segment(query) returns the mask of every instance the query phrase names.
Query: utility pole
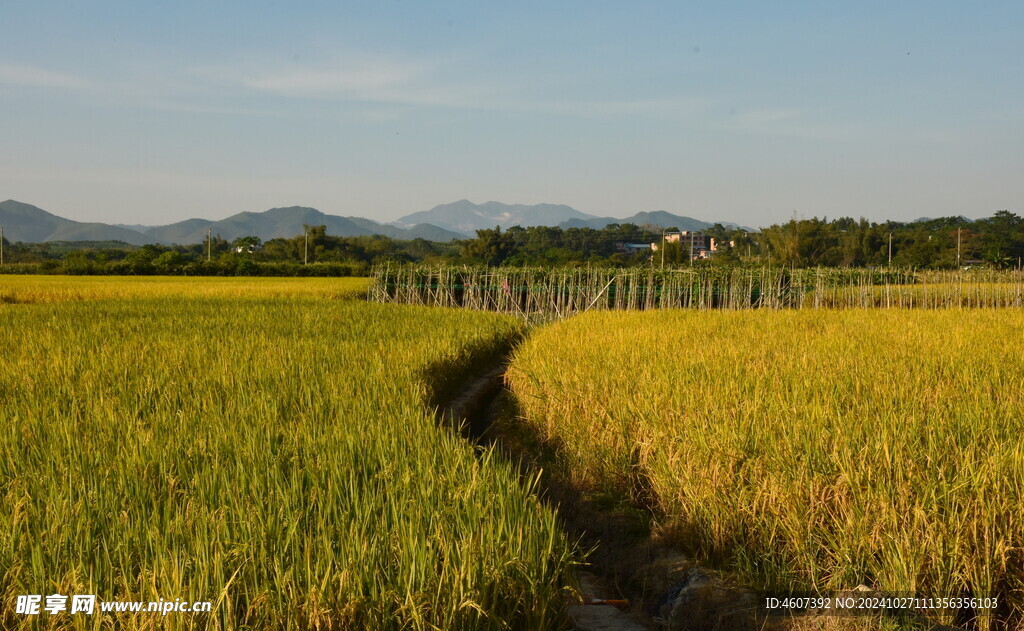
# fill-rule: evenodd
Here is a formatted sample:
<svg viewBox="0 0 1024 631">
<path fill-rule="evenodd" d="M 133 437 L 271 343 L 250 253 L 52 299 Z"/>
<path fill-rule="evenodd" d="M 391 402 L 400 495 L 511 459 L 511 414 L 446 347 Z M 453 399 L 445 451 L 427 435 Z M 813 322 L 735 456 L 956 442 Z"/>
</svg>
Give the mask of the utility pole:
<svg viewBox="0 0 1024 631">
<path fill-rule="evenodd" d="M 663 233 L 661 247 L 661 270 L 665 269 L 664 268 L 664 263 L 665 249 L 666 245 L 665 236 L 667 228 L 663 228 Z"/>
<path fill-rule="evenodd" d="M 957 267 L 960 268 L 961 256 L 961 228 L 958 228 L 957 235 Z"/>
<path fill-rule="evenodd" d="M 4 264 L 3 263 L 3 243 L 4 239 L 3 234 L 3 228 L 4 227 L 0 226 L 0 265 Z"/>
<path fill-rule="evenodd" d="M 308 228 L 306 228 L 304 234 L 305 238 L 304 255 L 304 265 L 308 265 Z"/>
<path fill-rule="evenodd" d="M 888 264 L 891 268 L 892 258 L 892 238 L 893 234 L 890 230 L 889 234 L 888 255 Z"/>
<path fill-rule="evenodd" d="M 208 258 L 207 256 L 208 263 L 211 262 L 212 252 L 212 228 L 208 228 Z"/>
</svg>

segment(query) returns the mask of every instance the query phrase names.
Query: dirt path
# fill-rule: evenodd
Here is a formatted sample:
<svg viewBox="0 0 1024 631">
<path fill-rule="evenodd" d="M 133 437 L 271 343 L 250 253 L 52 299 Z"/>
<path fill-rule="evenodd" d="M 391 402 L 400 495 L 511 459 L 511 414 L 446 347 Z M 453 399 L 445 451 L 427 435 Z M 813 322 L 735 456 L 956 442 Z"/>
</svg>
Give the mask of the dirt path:
<svg viewBox="0 0 1024 631">
<path fill-rule="evenodd" d="M 491 431 L 493 421 L 501 410 L 500 399 L 507 394 L 503 379 L 508 362 L 501 362 L 465 385 L 447 407 L 439 411 L 443 422 L 461 428 L 467 439 L 479 444 L 494 445 L 503 451 L 519 464 L 526 472 L 530 470 L 528 454 L 517 454 L 501 441 L 501 437 Z M 629 600 L 616 590 L 608 587 L 609 583 L 597 568 L 590 568 L 596 571 L 579 571 L 576 576 L 583 603 L 569 606 L 567 612 L 577 631 L 644 631 L 657 628 L 651 621 L 630 611 Z M 616 604 L 603 604 L 610 600 Z"/>
<path fill-rule="evenodd" d="M 699 566 L 676 549 L 659 541 L 651 534 L 649 509 L 610 505 L 551 475 L 542 475 L 540 493 L 544 501 L 555 506 L 565 531 L 589 551 L 586 567 L 575 574 L 583 602 L 566 607 L 576 631 L 642 631 L 654 629 L 673 631 L 719 630 L 798 631 L 870 631 L 884 625 L 869 618 L 837 618 L 809 612 L 792 617 L 766 616 L 759 597 L 751 590 L 732 584 L 715 571 Z M 512 396 L 503 383 L 507 362 L 500 362 L 463 386 L 449 405 L 438 412 L 448 426 L 461 428 L 466 439 L 481 445 L 494 446 L 531 478 L 544 468 L 546 445 L 536 437 L 526 435 Z M 930 627 L 926 623 L 919 628 L 948 631 L 949 627 Z"/>
</svg>

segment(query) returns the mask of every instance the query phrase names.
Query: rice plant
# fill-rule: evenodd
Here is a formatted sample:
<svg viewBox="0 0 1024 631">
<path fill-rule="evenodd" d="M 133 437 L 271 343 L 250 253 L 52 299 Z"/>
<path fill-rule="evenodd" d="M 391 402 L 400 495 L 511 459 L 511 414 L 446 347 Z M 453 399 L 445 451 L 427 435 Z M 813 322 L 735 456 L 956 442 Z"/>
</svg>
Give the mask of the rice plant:
<svg viewBox="0 0 1024 631">
<path fill-rule="evenodd" d="M 531 492 L 534 485 L 492 451 L 473 447 L 438 421 L 431 406 L 460 379 L 503 352 L 522 330 L 515 319 L 491 314 L 324 300 L 354 283 L 334 280 L 240 280 L 192 285 L 190 279 L 129 281 L 71 279 L 13 288 L 31 304 L 0 304 L 0 595 L 2 628 L 154 629 L 557 629 L 569 590 L 572 549 L 559 530 L 553 513 Z M 14 615 L 17 594 L 96 594 L 102 600 L 208 600 L 215 603 L 211 614 Z"/>
<path fill-rule="evenodd" d="M 975 621 L 981 629 L 1024 620 L 1024 449 L 1020 439 L 1024 424 L 1024 313 L 1016 309 L 599 312 L 564 320 L 538 330 L 518 349 L 507 376 L 527 423 L 559 448 L 561 471 L 581 485 L 654 501 L 662 534 L 707 561 L 735 571 L 752 585 L 784 590 L 848 590 L 862 583 L 877 589 L 940 597 L 1000 597 L 1001 610 L 938 610 L 931 613 L 940 623 Z"/>
<path fill-rule="evenodd" d="M 90 276 L 0 275 L 0 303 L 22 303 L 55 302 L 74 300 L 115 299 L 132 300 L 140 298 L 175 297 L 267 298 L 304 296 L 328 298 L 352 298 L 365 294 L 368 283 L 366 278 L 295 278 L 255 277 L 247 278 L 225 277 L 140 276 L 136 277 Z"/>
</svg>

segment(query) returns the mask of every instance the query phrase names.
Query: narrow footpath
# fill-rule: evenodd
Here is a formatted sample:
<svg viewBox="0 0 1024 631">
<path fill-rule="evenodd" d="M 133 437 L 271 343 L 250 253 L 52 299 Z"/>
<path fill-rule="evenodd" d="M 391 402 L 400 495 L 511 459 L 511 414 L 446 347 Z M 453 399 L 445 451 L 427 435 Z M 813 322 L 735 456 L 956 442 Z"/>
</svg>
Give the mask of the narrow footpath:
<svg viewBox="0 0 1024 631">
<path fill-rule="evenodd" d="M 504 449 L 499 437 L 490 431 L 495 417 L 499 410 L 499 399 L 508 395 L 504 383 L 504 376 L 507 366 L 506 361 L 497 364 L 481 376 L 464 385 L 459 394 L 440 413 L 443 422 L 450 426 L 461 427 L 466 438 L 480 445 L 494 445 L 519 462 L 520 466 L 527 470 L 526 454 L 515 454 Z M 567 612 L 577 631 L 645 631 L 658 628 L 653 622 L 628 611 L 630 601 L 610 588 L 598 571 L 578 571 L 576 577 L 583 603 L 569 606 Z"/>
<path fill-rule="evenodd" d="M 884 626 L 881 620 L 864 617 L 836 617 L 812 610 L 795 616 L 767 616 L 761 604 L 763 599 L 750 589 L 734 584 L 717 572 L 702 566 L 652 536 L 648 511 L 642 508 L 623 510 L 621 506 L 608 506 L 553 476 L 541 476 L 541 500 L 555 506 L 564 531 L 588 552 L 586 565 L 575 573 L 582 602 L 566 607 L 575 631 L 703 631 L 709 629 L 720 631 L 870 631 Z M 438 411 L 441 423 L 461 430 L 466 439 L 481 446 L 493 446 L 531 478 L 543 469 L 542 444 L 524 440 L 513 397 L 503 383 L 508 361 L 500 362 L 464 385 L 450 403 Z M 954 627 L 935 626 L 918 619 L 915 628 L 937 631 L 954 631 Z"/>
</svg>

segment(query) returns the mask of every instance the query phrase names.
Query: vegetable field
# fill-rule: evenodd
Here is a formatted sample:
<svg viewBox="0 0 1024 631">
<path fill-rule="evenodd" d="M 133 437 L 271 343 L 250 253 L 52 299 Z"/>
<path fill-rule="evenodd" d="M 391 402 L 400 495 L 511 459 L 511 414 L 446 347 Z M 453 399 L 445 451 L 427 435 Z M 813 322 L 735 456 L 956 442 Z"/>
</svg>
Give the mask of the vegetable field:
<svg viewBox="0 0 1024 631">
<path fill-rule="evenodd" d="M 531 483 L 492 452 L 473 447 L 435 417 L 432 405 L 481 364 L 489 364 L 523 332 L 515 319 L 493 314 L 371 304 L 336 298 L 365 291 L 359 280 L 70 279 L 2 279 L 0 314 L 0 598 L 10 605 L 19 594 L 96 594 L 102 600 L 210 600 L 211 614 L 16 615 L 6 606 L 0 624 L 3 628 L 390 629 L 550 629 L 561 617 L 572 553 L 549 510 L 531 493 Z"/>
<path fill-rule="evenodd" d="M 942 623 L 1019 624 L 1024 614 L 1024 444 L 1020 441 L 1024 425 L 1024 313 L 1016 309 L 880 310 L 590 312 L 540 329 L 519 347 L 507 377 L 526 422 L 559 449 L 560 470 L 583 486 L 641 499 L 653 507 L 663 534 L 701 558 L 737 573 L 751 584 L 786 590 L 848 590 L 862 583 L 876 589 L 938 597 L 1000 597 L 998 611 L 936 610 L 934 620 Z"/>
</svg>

